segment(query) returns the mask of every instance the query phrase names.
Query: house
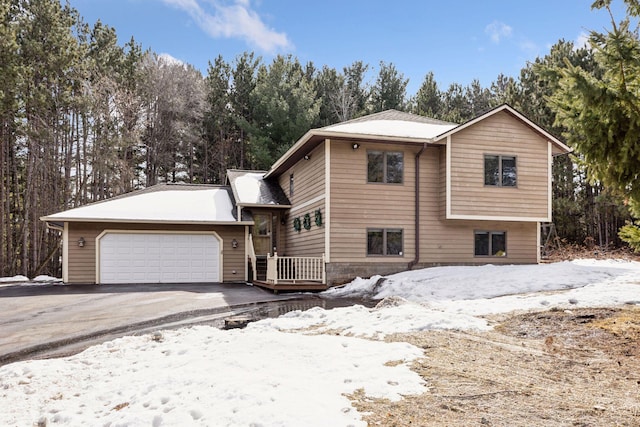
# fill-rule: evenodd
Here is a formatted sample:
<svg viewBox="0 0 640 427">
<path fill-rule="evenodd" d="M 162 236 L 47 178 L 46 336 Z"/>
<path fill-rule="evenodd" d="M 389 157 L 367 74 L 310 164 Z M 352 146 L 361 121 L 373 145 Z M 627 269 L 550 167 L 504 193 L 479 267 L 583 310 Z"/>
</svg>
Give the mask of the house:
<svg viewBox="0 0 640 427">
<path fill-rule="evenodd" d="M 355 277 L 392 273 L 414 268 L 450 264 L 539 263 L 540 223 L 551 221 L 552 157 L 569 152 L 569 147 L 508 105 L 503 105 L 460 125 L 391 110 L 306 132 L 268 171 L 228 171 L 228 186 L 162 185 L 41 218 L 63 232 L 63 280 L 70 283 L 237 281 L 249 280 L 277 289 L 341 284 Z"/>
</svg>

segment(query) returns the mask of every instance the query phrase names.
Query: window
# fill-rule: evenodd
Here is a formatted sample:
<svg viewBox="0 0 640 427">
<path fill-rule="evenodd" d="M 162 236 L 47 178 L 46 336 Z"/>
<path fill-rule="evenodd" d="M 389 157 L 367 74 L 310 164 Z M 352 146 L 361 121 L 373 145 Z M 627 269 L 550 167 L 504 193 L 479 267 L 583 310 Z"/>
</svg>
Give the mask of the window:
<svg viewBox="0 0 640 427">
<path fill-rule="evenodd" d="M 403 256 L 403 229 L 367 229 L 367 255 L 394 256 Z"/>
<path fill-rule="evenodd" d="M 506 257 L 506 232 L 498 231 L 475 231 L 475 247 L 474 251 L 475 256 L 481 256 Z"/>
<path fill-rule="evenodd" d="M 367 151 L 368 161 L 368 182 L 373 183 L 403 183 L 403 152 Z"/>
<path fill-rule="evenodd" d="M 484 155 L 484 183 L 488 186 L 492 186 L 515 187 L 517 183 L 516 162 L 516 156 L 492 155 Z"/>
</svg>

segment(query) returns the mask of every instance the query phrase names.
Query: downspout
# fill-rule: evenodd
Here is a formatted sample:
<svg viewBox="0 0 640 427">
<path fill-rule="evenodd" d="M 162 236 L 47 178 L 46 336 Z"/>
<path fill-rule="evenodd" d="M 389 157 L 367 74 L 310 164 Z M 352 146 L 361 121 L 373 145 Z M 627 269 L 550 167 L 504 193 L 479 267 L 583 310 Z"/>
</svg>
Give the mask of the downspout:
<svg viewBox="0 0 640 427">
<path fill-rule="evenodd" d="M 408 270 L 412 270 L 415 265 L 419 262 L 420 254 L 420 200 L 419 196 L 420 192 L 420 163 L 419 161 L 422 154 L 427 147 L 427 143 L 425 142 L 420 150 L 415 157 L 415 198 L 414 196 L 415 204 L 414 208 L 415 210 L 415 228 L 414 232 L 415 240 L 415 257 L 408 265 Z"/>
</svg>

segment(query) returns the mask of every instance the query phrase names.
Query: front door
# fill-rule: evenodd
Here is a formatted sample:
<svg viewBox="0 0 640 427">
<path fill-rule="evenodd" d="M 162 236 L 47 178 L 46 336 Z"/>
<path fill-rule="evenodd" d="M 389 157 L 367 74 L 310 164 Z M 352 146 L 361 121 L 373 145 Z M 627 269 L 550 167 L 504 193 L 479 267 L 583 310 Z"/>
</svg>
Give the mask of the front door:
<svg viewBox="0 0 640 427">
<path fill-rule="evenodd" d="M 272 215 L 268 212 L 263 214 L 254 214 L 254 225 L 252 234 L 253 238 L 254 249 L 257 256 L 265 256 L 270 253 L 272 253 L 273 244 L 272 243 Z"/>
</svg>

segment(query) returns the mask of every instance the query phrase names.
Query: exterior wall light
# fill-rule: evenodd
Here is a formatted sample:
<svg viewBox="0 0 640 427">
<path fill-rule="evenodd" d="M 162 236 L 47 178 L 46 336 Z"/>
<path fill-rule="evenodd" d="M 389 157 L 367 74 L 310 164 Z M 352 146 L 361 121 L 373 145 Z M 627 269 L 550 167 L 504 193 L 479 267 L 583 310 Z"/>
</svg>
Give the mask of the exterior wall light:
<svg viewBox="0 0 640 427">
<path fill-rule="evenodd" d="M 78 246 L 80 247 L 84 247 L 85 245 L 85 241 L 84 237 L 80 237 L 77 242 Z"/>
<path fill-rule="evenodd" d="M 231 242 L 232 247 L 233 249 L 237 249 L 238 247 L 238 241 L 234 238 Z"/>
<path fill-rule="evenodd" d="M 360 146 L 360 144 L 358 143 L 353 143 L 352 145 L 352 149 L 355 150 L 359 148 Z"/>
<path fill-rule="evenodd" d="M 310 160 L 311 159 L 311 155 L 308 154 L 304 156 L 305 161 L 306 160 Z"/>
</svg>

